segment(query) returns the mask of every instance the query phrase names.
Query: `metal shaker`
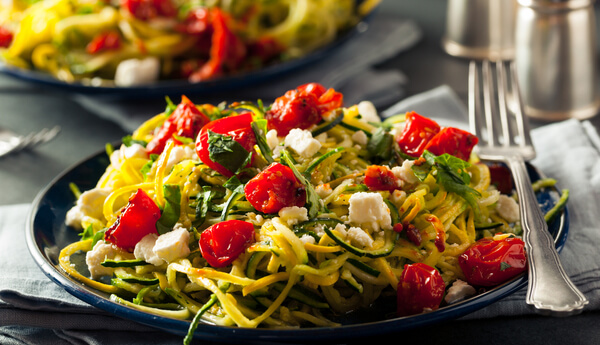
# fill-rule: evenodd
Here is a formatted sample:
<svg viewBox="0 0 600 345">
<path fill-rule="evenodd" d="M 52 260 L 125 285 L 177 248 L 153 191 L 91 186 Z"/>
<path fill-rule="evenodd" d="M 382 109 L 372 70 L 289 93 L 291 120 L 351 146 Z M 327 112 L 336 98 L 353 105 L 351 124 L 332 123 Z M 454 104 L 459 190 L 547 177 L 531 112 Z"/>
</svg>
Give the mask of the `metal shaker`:
<svg viewBox="0 0 600 345">
<path fill-rule="evenodd" d="M 596 115 L 600 107 L 600 101 L 598 97 L 596 54 L 596 30 L 595 15 L 593 6 L 594 0 L 519 0 L 516 23 L 515 54 L 515 63 L 526 114 L 533 118 L 550 121 L 562 120 L 570 118 L 585 119 Z"/>
<path fill-rule="evenodd" d="M 442 47 L 449 55 L 473 59 L 508 60 L 512 59 L 514 55 L 514 25 L 517 5 L 515 0 L 448 0 L 445 36 L 442 39 Z"/>
</svg>

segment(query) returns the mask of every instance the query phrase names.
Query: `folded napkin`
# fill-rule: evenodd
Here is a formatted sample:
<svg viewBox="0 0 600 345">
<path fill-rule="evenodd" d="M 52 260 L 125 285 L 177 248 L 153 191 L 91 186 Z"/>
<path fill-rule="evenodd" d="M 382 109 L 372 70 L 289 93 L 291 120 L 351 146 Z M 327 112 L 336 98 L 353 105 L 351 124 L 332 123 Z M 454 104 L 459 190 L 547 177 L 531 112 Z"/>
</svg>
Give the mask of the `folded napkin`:
<svg viewBox="0 0 600 345">
<path fill-rule="evenodd" d="M 130 321 L 117 318 L 78 300 L 70 295 L 44 275 L 29 256 L 24 234 L 29 204 L 0 207 L 0 344 L 7 344 L 145 344 L 149 343 L 181 344 L 181 337 L 170 335 Z M 531 133 L 539 156 L 532 162 L 547 175 L 557 179 L 561 187 L 570 189 L 569 211 L 570 215 L 569 237 L 560 255 L 566 271 L 575 283 L 590 300 L 587 310 L 600 310 L 600 262 L 594 254 L 600 246 L 600 235 L 597 230 L 600 195 L 600 137 L 590 123 L 569 120 L 538 128 Z M 465 125 L 467 116 L 464 106 L 449 87 L 442 86 L 423 94 L 406 99 L 384 112 L 383 116 L 402 111 L 414 110 L 435 118 L 443 125 Z M 466 317 L 477 318 L 512 315 L 522 315 L 534 313 L 525 303 L 524 290 L 520 290 L 512 295 Z"/>
<path fill-rule="evenodd" d="M 421 29 L 411 20 L 388 16 L 377 11 L 366 25 L 361 25 L 358 34 L 334 50 L 330 55 L 314 63 L 290 73 L 241 89 L 232 89 L 226 93 L 212 94 L 187 95 L 193 102 L 217 104 L 223 101 L 255 101 L 259 99 L 269 103 L 286 91 L 308 82 L 321 82 L 324 86 L 334 88 L 344 94 L 345 104 L 355 104 L 362 100 L 369 99 L 377 106 L 386 106 L 403 97 L 406 78 L 399 70 L 385 71 L 376 70 L 374 66 L 410 48 L 419 41 L 422 35 Z M 115 122 L 126 131 L 130 132 L 137 128 L 140 124 L 165 106 L 164 96 L 143 98 L 133 102 L 120 95 L 80 95 L 73 96 L 78 103 L 91 112 Z M 180 100 L 173 98 L 174 103 Z"/>
</svg>

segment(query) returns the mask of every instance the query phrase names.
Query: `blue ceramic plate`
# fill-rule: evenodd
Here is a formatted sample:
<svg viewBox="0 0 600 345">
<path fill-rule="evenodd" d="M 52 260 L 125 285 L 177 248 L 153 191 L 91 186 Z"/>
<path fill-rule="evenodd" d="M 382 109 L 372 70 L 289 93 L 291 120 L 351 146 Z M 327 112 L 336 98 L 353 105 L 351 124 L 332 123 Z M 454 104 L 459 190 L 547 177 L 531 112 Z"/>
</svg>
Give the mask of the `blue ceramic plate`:
<svg viewBox="0 0 600 345">
<path fill-rule="evenodd" d="M 19 68 L 0 62 L 0 72 L 24 80 L 45 85 L 72 92 L 83 94 L 108 95 L 126 98 L 137 97 L 162 96 L 169 94 L 198 94 L 222 92 L 240 88 L 266 81 L 278 76 L 295 71 L 320 60 L 328 56 L 334 52 L 346 42 L 368 29 L 368 21 L 377 9 L 367 15 L 352 28 L 339 34 L 337 38 L 329 44 L 313 51 L 304 56 L 283 62 L 273 64 L 257 70 L 240 73 L 202 82 L 192 83 L 184 79 L 163 80 L 147 85 L 127 87 L 109 86 L 94 86 L 79 82 L 69 83 L 59 80 L 45 72 Z"/>
<path fill-rule="evenodd" d="M 110 162 L 105 153 L 101 152 L 77 164 L 60 175 L 41 192 L 34 202 L 28 222 L 26 235 L 28 247 L 34 259 L 48 277 L 76 297 L 92 305 L 121 317 L 183 336 L 188 332 L 189 322 L 145 313 L 110 301 L 107 294 L 82 285 L 62 271 L 58 264 L 57 253 L 67 245 L 79 239 L 77 232 L 65 225 L 65 213 L 74 205 L 75 200 L 69 188 L 69 183 L 75 183 L 83 190 L 92 189 Z M 207 341 L 242 343 L 288 342 L 305 343 L 309 341 L 339 341 L 364 337 L 374 337 L 459 318 L 495 302 L 526 285 L 527 277 L 523 274 L 503 284 L 462 302 L 441 308 L 429 313 L 406 317 L 395 317 L 395 301 L 383 301 L 371 308 L 347 315 L 337 321 L 343 324 L 339 327 L 309 328 L 280 330 L 266 329 L 249 329 L 199 324 L 194 337 Z M 557 250 L 561 250 L 567 238 L 569 220 L 568 211 L 565 207 L 564 213 L 555 219 L 549 228 L 555 240 Z M 550 190 L 538 194 L 538 200 L 544 212 L 550 209 L 559 198 L 558 190 Z M 528 169 L 532 180 L 537 180 L 542 174 L 529 164 Z"/>
</svg>

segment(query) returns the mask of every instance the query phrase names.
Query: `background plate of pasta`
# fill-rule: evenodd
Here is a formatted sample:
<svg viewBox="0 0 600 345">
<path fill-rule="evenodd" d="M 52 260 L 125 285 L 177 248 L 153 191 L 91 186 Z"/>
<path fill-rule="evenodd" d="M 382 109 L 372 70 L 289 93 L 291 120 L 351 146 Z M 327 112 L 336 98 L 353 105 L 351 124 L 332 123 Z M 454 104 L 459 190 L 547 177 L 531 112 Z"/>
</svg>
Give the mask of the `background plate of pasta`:
<svg viewBox="0 0 600 345">
<path fill-rule="evenodd" d="M 344 106 L 342 94 L 312 82 L 287 91 L 268 106 L 260 102 L 237 102 L 227 105 L 196 104 L 183 95 L 176 103 L 167 97 L 165 110 L 147 120 L 135 132 L 58 176 L 37 198 L 33 206 L 27 237 L 30 251 L 46 275 L 70 293 L 88 303 L 122 317 L 192 338 L 226 341 L 281 341 L 338 340 L 388 333 L 463 316 L 503 298 L 525 284 L 527 263 L 520 232 L 518 202 L 506 167 L 480 161 L 472 151 L 479 139 L 462 129 L 441 126 L 434 120 L 411 111 L 381 120 L 370 101 Z M 562 248 L 568 232 L 567 190 L 558 190 L 556 182 L 529 166 L 530 177 L 558 249 Z"/>
<path fill-rule="evenodd" d="M 198 91 L 222 89 L 249 84 L 302 67 L 323 57 L 358 32 L 358 26 L 377 6 L 380 0 L 365 0 L 321 1 L 317 0 L 235 1 L 128 0 L 112 1 L 62 0 L 40 0 L 34 1 L 16 0 L 0 7 L 0 71 L 28 80 L 61 87 L 84 93 L 127 93 L 155 91 L 164 94 L 184 89 Z"/>
</svg>

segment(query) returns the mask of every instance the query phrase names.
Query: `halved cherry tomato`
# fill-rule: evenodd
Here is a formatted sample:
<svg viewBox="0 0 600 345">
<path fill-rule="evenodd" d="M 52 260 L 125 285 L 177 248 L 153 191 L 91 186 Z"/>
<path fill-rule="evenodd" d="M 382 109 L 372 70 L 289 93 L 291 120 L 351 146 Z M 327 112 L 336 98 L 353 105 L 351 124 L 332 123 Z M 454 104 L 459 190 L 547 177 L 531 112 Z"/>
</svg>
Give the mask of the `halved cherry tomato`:
<svg viewBox="0 0 600 345">
<path fill-rule="evenodd" d="M 306 193 L 305 186 L 300 183 L 290 168 L 280 163 L 273 163 L 249 181 L 244 188 L 246 198 L 252 205 L 257 210 L 264 213 L 275 213 L 285 207 L 297 206 L 300 207 L 304 206 L 306 202 Z"/>
<path fill-rule="evenodd" d="M 527 260 L 523 242 L 520 238 L 499 236 L 494 238 L 484 238 L 479 240 L 469 247 L 463 254 L 459 256 L 459 264 L 465 276 L 467 282 L 472 285 L 479 286 L 492 286 L 500 284 L 521 273 L 527 269 Z"/>
<path fill-rule="evenodd" d="M 435 136 L 440 130 L 439 124 L 433 120 L 420 115 L 415 112 L 407 112 L 403 132 L 398 140 L 398 144 L 401 150 L 406 154 L 413 157 L 419 157 L 423 152 L 429 140 Z"/>
<path fill-rule="evenodd" d="M 438 156 L 447 153 L 464 160 L 468 160 L 473 148 L 478 142 L 478 138 L 469 132 L 453 127 L 445 127 L 438 132 L 434 137 L 430 139 L 424 149 L 433 153 Z"/>
<path fill-rule="evenodd" d="M 114 31 L 110 31 L 99 34 L 90 41 L 86 47 L 86 51 L 90 54 L 95 54 L 103 51 L 112 50 L 118 50 L 121 46 L 121 38 L 118 32 Z"/>
<path fill-rule="evenodd" d="M 445 289 L 445 284 L 439 272 L 434 268 L 422 263 L 406 264 L 400 278 L 397 288 L 397 312 L 399 316 L 405 316 L 419 314 L 427 310 L 434 310 L 438 309 L 444 295 Z"/>
<path fill-rule="evenodd" d="M 255 232 L 253 224 L 240 220 L 227 220 L 213 225 L 202 232 L 200 236 L 199 245 L 201 254 L 207 261 L 210 266 L 218 268 L 227 266 L 233 262 L 246 248 L 250 244 L 254 241 Z"/>
<path fill-rule="evenodd" d="M 231 177 L 235 172 L 230 171 L 217 162 L 214 162 L 210 157 L 208 139 L 208 131 L 229 136 L 230 136 L 249 152 L 253 152 L 253 148 L 256 143 L 256 138 L 251 126 L 253 120 L 252 113 L 244 113 L 239 115 L 227 117 L 212 121 L 201 129 L 196 141 L 196 151 L 201 161 L 212 169 L 227 177 Z"/>
<path fill-rule="evenodd" d="M 1 26 L 0 27 L 0 47 L 5 48 L 9 47 L 12 42 L 13 38 L 13 33 L 7 29 Z"/>
<path fill-rule="evenodd" d="M 315 83 L 310 83 L 302 85 L 295 89 L 287 91 L 283 96 L 277 98 L 265 115 L 268 122 L 269 129 L 276 129 L 279 136 L 284 136 L 288 134 L 291 129 L 296 128 L 306 129 L 320 122 L 324 113 L 331 110 L 341 107 L 343 103 L 343 95 L 332 89 L 325 89 L 321 84 Z"/>
<path fill-rule="evenodd" d="M 139 241 L 148 234 L 154 233 L 158 234 L 156 227 L 156 223 L 161 215 L 161 211 L 154 201 L 142 189 L 138 189 L 136 193 L 131 196 L 127 205 L 122 211 L 115 222 L 105 233 L 105 240 L 123 249 L 131 252 Z"/>
<path fill-rule="evenodd" d="M 217 8 L 210 9 L 210 20 L 213 29 L 212 33 L 210 53 L 210 58 L 207 63 L 189 77 L 190 81 L 195 82 L 209 79 L 220 76 L 225 72 L 235 71 L 239 68 L 247 54 L 247 50 L 245 45 L 241 39 L 230 29 L 227 23 L 228 19 L 227 15 L 222 11 Z"/>
<path fill-rule="evenodd" d="M 389 168 L 385 166 L 372 165 L 367 167 L 365 174 L 364 182 L 370 190 L 379 191 L 387 190 L 388 191 L 393 191 L 399 189 L 398 182 L 398 178 L 394 174 Z"/>
<path fill-rule="evenodd" d="M 197 108 L 195 104 L 185 96 L 182 96 L 181 102 L 169 117 L 158 130 L 153 139 L 147 144 L 146 149 L 149 154 L 160 154 L 163 150 L 168 140 L 174 140 L 176 143 L 181 144 L 174 136 L 175 135 L 192 139 L 195 139 L 203 126 L 210 122 L 209 118 Z"/>
<path fill-rule="evenodd" d="M 171 0 L 121 0 L 119 4 L 123 7 L 135 17 L 141 20 L 149 20 L 160 16 L 165 17 L 172 17 L 176 15 L 177 11 Z"/>
</svg>

